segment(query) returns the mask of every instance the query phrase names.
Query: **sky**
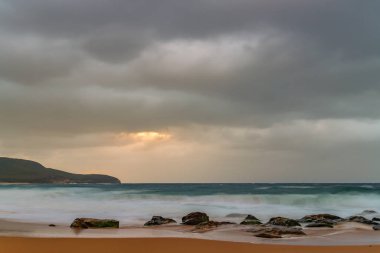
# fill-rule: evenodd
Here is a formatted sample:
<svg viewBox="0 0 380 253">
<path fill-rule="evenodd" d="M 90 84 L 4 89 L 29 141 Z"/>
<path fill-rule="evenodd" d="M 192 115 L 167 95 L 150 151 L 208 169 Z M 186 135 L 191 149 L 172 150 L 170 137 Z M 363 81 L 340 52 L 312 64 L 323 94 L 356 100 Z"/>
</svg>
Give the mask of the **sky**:
<svg viewBox="0 0 380 253">
<path fill-rule="evenodd" d="M 0 155 L 35 160 L 48 167 L 79 173 L 101 173 L 115 176 L 128 183 L 151 182 L 380 182 L 380 1 L 340 0 L 159 0 L 0 0 Z"/>
</svg>

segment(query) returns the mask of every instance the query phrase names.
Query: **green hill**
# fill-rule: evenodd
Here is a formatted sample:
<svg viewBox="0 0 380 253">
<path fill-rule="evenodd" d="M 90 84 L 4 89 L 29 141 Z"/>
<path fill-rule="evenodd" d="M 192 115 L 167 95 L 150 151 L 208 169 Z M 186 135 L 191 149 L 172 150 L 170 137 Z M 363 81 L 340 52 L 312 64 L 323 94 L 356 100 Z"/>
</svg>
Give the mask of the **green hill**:
<svg viewBox="0 0 380 253">
<path fill-rule="evenodd" d="M 106 175 L 94 174 L 82 175 L 84 174 L 75 174 L 49 168 L 46 168 L 42 165 L 36 162 L 28 160 L 8 158 L 4 157 L 0 157 L 0 183 L 112 183 L 119 184 L 120 180 L 114 177 Z"/>
</svg>

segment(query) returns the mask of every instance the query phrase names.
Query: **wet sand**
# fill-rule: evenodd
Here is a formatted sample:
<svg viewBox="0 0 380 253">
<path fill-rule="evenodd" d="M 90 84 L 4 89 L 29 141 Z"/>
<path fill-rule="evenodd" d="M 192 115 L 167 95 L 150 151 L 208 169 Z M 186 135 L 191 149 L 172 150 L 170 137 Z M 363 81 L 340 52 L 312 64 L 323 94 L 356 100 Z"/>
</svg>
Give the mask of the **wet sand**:
<svg viewBox="0 0 380 253">
<path fill-rule="evenodd" d="M 66 224 L 58 224 L 54 227 L 50 227 L 49 224 L 26 223 L 26 222 L 3 220 L 0 219 L 0 237 L 3 238 L 70 238 L 75 239 L 106 238 L 115 239 L 152 238 L 169 238 L 204 239 L 214 241 L 236 242 L 262 245 L 266 244 L 310 246 L 338 246 L 359 245 L 363 246 L 370 245 L 380 245 L 380 231 L 373 231 L 371 226 L 355 223 L 345 223 L 333 229 L 319 228 L 304 228 L 306 236 L 287 236 L 281 239 L 268 239 L 255 237 L 249 230 L 252 226 L 231 225 L 221 226 L 214 229 L 203 231 L 194 230 L 194 226 L 187 226 L 178 224 L 172 225 L 165 225 L 153 227 L 133 226 L 122 226 L 118 229 L 72 229 Z"/>
<path fill-rule="evenodd" d="M 268 253 L 370 253 L 380 252 L 380 245 L 372 246 L 373 245 L 361 246 L 305 246 L 283 245 L 270 245 L 230 242 L 209 240 L 182 238 L 30 238 L 0 237 L 0 253 L 81 253 L 85 252 L 98 253 L 124 253 L 128 252 L 139 253 L 144 253 L 148 252 L 153 253 L 195 253 L 193 252 L 206 253 L 214 252 L 223 253 L 236 252 L 243 253 L 247 252 Z"/>
<path fill-rule="evenodd" d="M 139 253 L 151 252 L 164 253 L 184 253 L 189 252 L 208 253 L 215 252 L 219 253 L 236 252 L 243 253 L 247 252 L 268 253 L 350 253 L 358 252 L 363 253 L 380 252 L 380 231 L 373 231 L 370 226 L 360 225 L 353 223 L 348 223 L 335 229 L 306 229 L 307 236 L 278 239 L 267 239 L 255 237 L 246 231 L 247 227 L 236 225 L 223 226 L 217 229 L 201 233 L 192 231 L 193 226 L 174 225 L 153 227 L 123 226 L 119 229 L 86 229 L 80 230 L 70 229 L 67 225 L 59 224 L 55 227 L 50 227 L 46 224 L 37 224 L 0 220 L 0 253 L 81 253 L 85 252 L 98 253 L 124 253 L 128 252 Z"/>
</svg>

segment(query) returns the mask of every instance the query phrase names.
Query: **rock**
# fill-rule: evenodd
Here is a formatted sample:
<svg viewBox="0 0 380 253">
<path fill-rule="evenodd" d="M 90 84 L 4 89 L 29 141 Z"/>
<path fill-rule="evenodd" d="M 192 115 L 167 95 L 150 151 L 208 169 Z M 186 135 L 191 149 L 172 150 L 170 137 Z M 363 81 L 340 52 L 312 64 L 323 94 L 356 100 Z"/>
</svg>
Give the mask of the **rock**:
<svg viewBox="0 0 380 253">
<path fill-rule="evenodd" d="M 269 227 L 260 227 L 248 230 L 246 231 L 254 233 L 254 236 L 268 238 L 282 238 L 282 235 L 305 235 L 305 234 L 301 228 L 300 228 L 278 227 L 271 226 Z"/>
<path fill-rule="evenodd" d="M 380 217 L 375 217 L 371 220 L 375 222 L 380 221 Z"/>
<path fill-rule="evenodd" d="M 270 219 L 267 224 L 279 226 L 293 227 L 294 226 L 301 226 L 296 220 L 283 217 L 274 217 Z"/>
<path fill-rule="evenodd" d="M 207 214 L 206 213 L 198 212 L 193 212 L 188 214 L 182 218 L 182 223 L 186 225 L 197 225 L 204 222 L 208 222 L 209 220 L 209 218 Z"/>
<path fill-rule="evenodd" d="M 261 233 L 255 234 L 256 237 L 265 238 L 275 239 L 279 239 L 283 237 L 280 235 L 273 234 L 271 233 L 263 232 Z"/>
<path fill-rule="evenodd" d="M 348 221 L 362 223 L 362 224 L 373 225 L 378 225 L 378 223 L 374 221 L 369 220 L 362 216 L 352 216 L 348 218 Z"/>
<path fill-rule="evenodd" d="M 195 228 L 197 229 L 206 230 L 210 229 L 215 228 L 222 225 L 228 225 L 235 224 L 237 223 L 222 221 L 224 222 L 212 221 L 206 221 L 208 222 L 204 222 L 197 224 Z"/>
<path fill-rule="evenodd" d="M 306 227 L 311 228 L 320 227 L 324 227 L 333 228 L 333 225 L 331 223 L 327 223 L 319 222 L 321 223 L 315 222 L 313 223 L 307 224 Z"/>
<path fill-rule="evenodd" d="M 329 214 L 316 214 L 312 215 L 308 215 L 299 220 L 299 222 L 304 223 L 311 223 L 305 226 L 309 228 L 314 227 L 324 227 L 333 228 L 333 226 L 339 222 L 344 220 L 344 219 L 338 216 Z"/>
<path fill-rule="evenodd" d="M 378 213 L 374 210 L 365 210 L 361 212 L 361 215 L 375 214 Z"/>
<path fill-rule="evenodd" d="M 163 225 L 163 224 L 176 223 L 176 221 L 172 219 L 168 218 L 164 218 L 161 216 L 153 216 L 150 221 L 147 222 L 143 225 L 146 226 Z"/>
<path fill-rule="evenodd" d="M 119 228 L 119 221 L 111 219 L 102 219 L 84 218 L 76 218 L 72 223 L 70 227 L 73 228 Z"/>
<path fill-rule="evenodd" d="M 49 224 L 49 227 L 56 227 L 56 225 L 54 224 Z"/>
<path fill-rule="evenodd" d="M 316 222 L 318 223 L 322 222 L 323 223 L 334 223 L 344 220 L 340 217 L 335 215 L 327 214 L 315 214 L 313 215 L 309 215 L 305 216 L 299 220 L 299 222 L 304 223 Z"/>
<path fill-rule="evenodd" d="M 216 221 L 209 221 L 214 223 L 218 225 L 216 226 L 227 225 L 232 225 L 237 224 L 235 222 L 223 221 L 220 222 Z"/>
<path fill-rule="evenodd" d="M 373 230 L 377 231 L 380 230 L 380 225 L 375 225 L 374 227 L 373 225 Z"/>
<path fill-rule="evenodd" d="M 259 220 L 259 219 L 252 215 L 247 215 L 246 218 L 239 224 L 246 225 L 259 225 L 263 223 Z"/>
</svg>

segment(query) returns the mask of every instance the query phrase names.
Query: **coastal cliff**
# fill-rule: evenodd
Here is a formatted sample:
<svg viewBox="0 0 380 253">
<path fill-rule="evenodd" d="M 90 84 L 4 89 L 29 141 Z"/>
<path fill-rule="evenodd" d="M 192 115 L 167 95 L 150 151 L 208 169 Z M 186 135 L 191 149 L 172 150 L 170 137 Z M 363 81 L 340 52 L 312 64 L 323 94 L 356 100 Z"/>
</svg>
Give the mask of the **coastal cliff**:
<svg viewBox="0 0 380 253">
<path fill-rule="evenodd" d="M 100 183 L 121 184 L 120 180 L 114 177 L 106 175 L 96 174 L 90 174 L 86 175 L 82 174 L 75 174 L 66 172 L 59 170 L 44 167 L 44 166 L 36 162 L 28 160 L 8 158 L 6 157 L 0 157 L 0 183 L 70 183 Z"/>
</svg>

